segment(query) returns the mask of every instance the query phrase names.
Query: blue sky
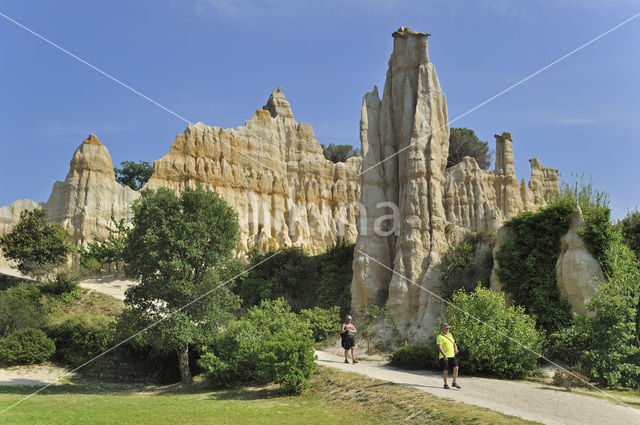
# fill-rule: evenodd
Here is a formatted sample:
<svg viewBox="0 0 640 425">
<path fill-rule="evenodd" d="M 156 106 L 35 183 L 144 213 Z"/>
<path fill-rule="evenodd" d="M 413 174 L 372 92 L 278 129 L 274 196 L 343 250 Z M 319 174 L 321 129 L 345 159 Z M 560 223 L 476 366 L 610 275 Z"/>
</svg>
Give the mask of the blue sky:
<svg viewBox="0 0 640 425">
<path fill-rule="evenodd" d="M 312 124 L 319 142 L 359 145 L 358 133 L 362 95 L 375 85 L 382 86 L 392 45 L 391 33 L 400 26 L 431 33 L 429 53 L 447 97 L 450 118 L 455 117 L 640 11 L 640 0 L 501 0 L 475 1 L 427 0 L 419 1 L 397 0 L 307 1 L 275 0 L 111 1 L 107 2 L 6 0 L 0 3 L 0 11 L 189 119 L 223 127 L 238 127 L 265 103 L 271 90 L 282 85 L 298 121 Z M 529 179 L 529 158 L 538 157 L 544 165 L 557 168 L 567 180 L 575 172 L 591 176 L 595 186 L 610 193 L 614 217 L 621 218 L 629 210 L 640 206 L 640 138 L 640 17 L 452 125 L 472 128 L 493 146 L 493 134 L 509 131 L 513 134 L 517 177 Z M 183 131 L 186 124 L 0 17 L 0 207 L 22 197 L 45 202 L 55 181 L 65 179 L 72 153 L 88 134 L 95 133 L 110 151 L 115 165 L 124 160 L 155 160 L 168 152 L 175 136 Z"/>
</svg>

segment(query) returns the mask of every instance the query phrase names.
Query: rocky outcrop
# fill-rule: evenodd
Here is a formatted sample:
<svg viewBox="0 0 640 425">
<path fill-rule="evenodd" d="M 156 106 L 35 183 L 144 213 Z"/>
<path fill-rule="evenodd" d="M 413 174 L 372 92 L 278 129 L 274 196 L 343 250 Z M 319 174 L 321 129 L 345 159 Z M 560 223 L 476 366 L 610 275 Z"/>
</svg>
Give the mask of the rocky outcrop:
<svg viewBox="0 0 640 425">
<path fill-rule="evenodd" d="M 440 311 L 440 303 L 411 282 L 432 290 L 437 282 L 435 266 L 448 245 L 445 236 L 446 218 L 442 198 L 448 152 L 449 134 L 446 102 L 433 64 L 429 61 L 427 47 L 428 34 L 401 28 L 393 33 L 394 49 L 390 60 L 382 99 L 378 99 L 377 90 L 364 96 L 361 126 L 363 165 L 361 202 L 366 210 L 369 230 L 358 235 L 353 270 L 352 299 L 355 308 L 373 302 L 388 291 L 387 302 L 395 320 L 418 333 L 424 323 L 431 323 Z M 371 223 L 371 216 L 380 218 L 379 202 L 392 202 L 398 205 L 397 229 L 391 235 L 379 234 Z M 381 261 L 383 267 L 371 260 Z"/>
<path fill-rule="evenodd" d="M 357 234 L 356 221 L 358 210 L 356 203 L 360 195 L 358 180 L 361 164 L 360 157 L 349 158 L 345 163 L 333 163 L 326 159 L 310 125 L 296 122 L 288 102 L 280 88 L 272 93 L 266 105 L 256 111 L 252 119 L 236 129 L 224 129 L 199 123 L 188 127 L 184 133 L 177 136 L 168 154 L 154 163 L 155 172 L 146 186 L 154 189 L 166 187 L 179 191 L 187 185 L 199 185 L 216 191 L 237 211 L 242 231 L 239 251 L 246 251 L 255 245 L 261 250 L 277 249 L 286 246 L 302 246 L 312 253 L 322 252 L 340 239 L 354 243 Z"/>
<path fill-rule="evenodd" d="M 599 262 L 591 253 L 578 233 L 585 224 L 580 207 L 576 203 L 576 211 L 571 219 L 569 229 L 561 239 L 561 250 L 556 265 L 556 280 L 561 293 L 561 300 L 569 301 L 572 313 L 586 313 L 586 303 L 596 294 L 598 286 L 606 280 Z"/>
<path fill-rule="evenodd" d="M 528 187 L 523 179 L 519 185 L 517 180 L 514 165 L 513 143 L 511 134 L 506 132 L 501 135 L 496 135 L 496 158 L 494 172 L 487 172 L 480 168 L 474 158 L 466 157 L 461 162 L 445 171 L 444 205 L 447 222 L 473 230 L 496 230 L 507 220 L 524 210 L 534 210 L 544 203 L 547 196 L 558 190 L 558 170 L 542 167 L 539 160 L 535 158 L 531 159 L 531 176 Z"/>
<path fill-rule="evenodd" d="M 155 171 L 146 188 L 168 187 L 178 192 L 188 185 L 198 185 L 217 191 L 238 213 L 242 234 L 238 249 L 240 254 L 255 246 L 264 251 L 289 246 L 301 246 L 311 253 L 322 252 L 340 240 L 353 243 L 356 238 L 357 201 L 360 195 L 358 176 L 361 166 L 361 157 L 349 158 L 346 162 L 335 164 L 326 159 L 310 125 L 296 122 L 282 89 L 272 92 L 265 107 L 257 110 L 252 119 L 236 129 L 223 129 L 198 123 L 176 137 L 169 153 L 154 163 Z M 76 245 L 108 236 L 106 227 L 111 224 L 111 218 L 130 220 L 130 205 L 140 194 L 116 182 L 110 152 L 91 134 L 74 153 L 66 180 L 55 183 L 49 201 L 40 205 L 48 211 L 48 220 L 61 224 Z M 0 210 L 0 232 L 5 233 L 17 222 L 21 211 L 39 205 L 31 201 L 19 201 Z"/>
<path fill-rule="evenodd" d="M 504 221 L 524 210 L 537 208 L 549 191 L 557 190 L 558 171 L 541 167 L 538 160 L 532 161 L 532 176 L 529 187 L 517 181 L 514 167 L 513 142 L 509 132 L 496 137 L 496 166 L 493 172 L 482 171 L 473 158 L 466 158 L 456 166 L 446 170 L 449 133 L 446 102 L 433 65 L 427 56 L 428 34 L 401 28 L 393 33 L 394 47 L 389 63 L 382 100 L 375 89 L 364 96 L 360 129 L 363 159 L 361 182 L 361 203 L 363 207 L 353 266 L 352 301 L 355 311 L 374 302 L 386 301 L 394 319 L 414 341 L 431 337 L 436 321 L 443 311 L 444 304 L 430 293 L 437 293 L 440 282 L 438 265 L 443 254 L 469 230 L 498 229 Z M 385 203 L 396 204 L 394 225 L 380 226 L 389 219 L 391 206 Z"/>
<path fill-rule="evenodd" d="M 120 185 L 115 179 L 114 170 L 111 157 L 106 147 L 102 145 L 95 135 L 90 135 L 76 150 L 70 162 L 70 169 L 64 181 L 55 183 L 48 201 L 42 205 L 47 211 L 48 220 L 60 224 L 75 244 L 81 244 L 99 238 L 104 238 L 108 236 L 106 227 L 110 225 L 112 216 L 117 220 L 124 219 L 128 221 L 130 217 L 130 205 L 140 194 L 127 186 Z"/>
</svg>

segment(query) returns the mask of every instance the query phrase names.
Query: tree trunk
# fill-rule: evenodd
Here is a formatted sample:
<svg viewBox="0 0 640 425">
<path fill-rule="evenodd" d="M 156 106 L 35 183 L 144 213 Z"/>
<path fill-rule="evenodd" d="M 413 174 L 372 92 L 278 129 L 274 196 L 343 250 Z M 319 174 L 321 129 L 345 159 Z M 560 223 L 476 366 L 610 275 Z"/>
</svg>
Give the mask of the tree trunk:
<svg viewBox="0 0 640 425">
<path fill-rule="evenodd" d="M 189 355 L 188 344 L 184 344 L 184 345 L 178 348 L 177 350 L 179 366 L 181 375 L 181 379 L 182 383 L 186 384 L 190 384 L 193 382 L 189 367 Z"/>
</svg>

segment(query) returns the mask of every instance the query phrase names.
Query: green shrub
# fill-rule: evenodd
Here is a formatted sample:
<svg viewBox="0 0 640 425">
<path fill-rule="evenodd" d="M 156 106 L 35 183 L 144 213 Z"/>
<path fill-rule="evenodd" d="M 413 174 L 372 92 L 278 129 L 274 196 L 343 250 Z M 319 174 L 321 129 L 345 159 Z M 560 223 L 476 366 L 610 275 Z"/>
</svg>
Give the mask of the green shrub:
<svg viewBox="0 0 640 425">
<path fill-rule="evenodd" d="M 12 365 L 41 363 L 49 360 L 56 350 L 54 342 L 40 329 L 30 328 L 14 331 L 6 337 L 0 339 L 0 360 Z"/>
<path fill-rule="evenodd" d="M 461 366 L 466 372 L 485 374 L 497 377 L 510 378 L 524 378 L 536 369 L 538 356 L 533 352 L 540 352 L 544 335 L 536 329 L 534 319 L 526 314 L 523 307 L 515 306 L 505 307 L 504 293 L 497 292 L 478 286 L 473 293 L 458 292 L 453 295 L 453 306 L 447 306 L 446 319 L 451 326 L 451 330 L 460 351 Z M 504 336 L 497 331 L 509 336 L 511 339 Z M 475 319 L 481 320 L 484 324 Z"/>
<path fill-rule="evenodd" d="M 489 288 L 489 282 L 493 261 L 490 249 L 478 252 L 477 248 L 480 243 L 485 243 L 492 247 L 495 242 L 495 234 L 489 234 L 481 233 L 469 235 L 463 243 L 450 249 L 443 257 L 439 267 L 441 274 L 440 280 L 441 284 L 439 288 L 441 296 L 447 300 L 451 300 L 453 293 L 460 289 L 470 292 L 479 284 Z"/>
<path fill-rule="evenodd" d="M 60 323 L 52 325 L 47 329 L 47 333 L 55 342 L 57 359 L 68 363 L 73 366 L 77 366 L 81 364 L 106 350 L 112 340 L 113 326 L 113 320 L 102 317 L 93 317 L 82 315 L 70 316 L 67 320 Z"/>
<path fill-rule="evenodd" d="M 78 282 L 72 279 L 67 275 L 63 273 L 60 273 L 56 275 L 55 279 L 52 280 L 43 285 L 42 290 L 43 292 L 55 295 L 74 294 L 76 298 L 80 296 L 79 290 L 79 286 Z"/>
<path fill-rule="evenodd" d="M 391 357 L 390 362 L 392 366 L 404 369 L 417 370 L 431 369 L 434 370 L 438 369 L 438 351 L 435 343 L 427 346 L 414 344 L 404 345 L 395 350 Z"/>
<path fill-rule="evenodd" d="M 314 342 L 308 322 L 299 318 L 282 299 L 272 301 L 264 301 L 258 306 L 253 307 L 240 319 L 231 323 L 217 335 L 213 344 L 200 359 L 198 363 L 213 384 L 228 386 L 238 383 L 255 382 L 263 383 L 275 382 L 287 393 L 298 393 L 308 387 L 310 378 L 316 366 L 314 359 Z"/>
<path fill-rule="evenodd" d="M 16 261 L 18 270 L 22 273 L 33 277 L 37 280 L 47 275 L 66 262 L 68 256 L 73 250 L 61 225 L 49 223 L 46 219 L 47 211 L 41 208 L 22 211 L 19 222 L 12 228 L 10 232 L 0 237 L 0 246 L 6 258 Z"/>
<path fill-rule="evenodd" d="M 5 335 L 21 329 L 30 328 L 37 328 L 42 326 L 44 313 L 40 301 L 42 295 L 39 288 L 30 283 L 28 284 L 21 284 L 2 291 L 0 291 L 0 335 Z"/>
<path fill-rule="evenodd" d="M 351 301 L 350 286 L 352 278 L 353 246 L 340 243 L 324 253 L 312 257 L 300 248 L 295 247 L 286 249 L 271 259 L 251 269 L 237 287 L 236 291 L 246 307 L 257 305 L 264 300 L 285 299 L 295 312 L 314 307 L 329 308 L 339 305 L 341 317 L 348 313 Z M 255 249 L 249 253 L 250 266 L 256 265 L 274 253 L 261 253 Z"/>
<path fill-rule="evenodd" d="M 636 210 L 628 213 L 621 221 L 620 225 L 623 241 L 635 254 L 636 258 L 640 260 L 640 211 Z"/>
<path fill-rule="evenodd" d="M 513 301 L 525 308 L 527 313 L 535 318 L 537 324 L 549 332 L 557 330 L 570 324 L 571 319 L 569 303 L 559 301 L 560 293 L 556 280 L 556 265 L 560 250 L 560 237 L 567 232 L 570 220 L 575 210 L 574 204 L 569 200 L 560 199 L 537 212 L 522 212 L 505 224 L 515 232 L 515 239 L 506 240 L 496 254 L 498 266 L 496 272 L 506 291 L 513 295 Z"/>
<path fill-rule="evenodd" d="M 301 319 L 309 323 L 313 338 L 318 342 L 326 340 L 330 334 L 338 334 L 340 326 L 339 306 L 334 306 L 333 308 L 325 309 L 319 307 L 315 307 L 311 309 L 305 309 L 300 311 L 299 316 Z"/>
</svg>

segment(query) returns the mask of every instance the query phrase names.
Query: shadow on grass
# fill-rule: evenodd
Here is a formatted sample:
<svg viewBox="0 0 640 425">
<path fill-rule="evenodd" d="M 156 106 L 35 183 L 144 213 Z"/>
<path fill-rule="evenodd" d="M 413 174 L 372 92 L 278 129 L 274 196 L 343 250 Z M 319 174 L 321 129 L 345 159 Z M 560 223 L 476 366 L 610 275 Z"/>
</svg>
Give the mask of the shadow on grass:
<svg viewBox="0 0 640 425">
<path fill-rule="evenodd" d="M 180 383 L 161 385 L 139 384 L 111 382 L 84 378 L 74 378 L 67 382 L 42 389 L 45 385 L 38 385 L 38 381 L 34 381 L 35 385 L 25 384 L 23 379 L 16 379 L 16 385 L 0 385 L 0 394 L 7 395 L 12 394 L 26 396 L 36 392 L 40 395 L 97 395 L 112 396 L 135 395 L 168 396 L 202 394 L 210 394 L 209 398 L 213 400 L 252 400 L 283 397 L 288 396 L 275 386 L 255 387 L 213 388 L 206 380 L 197 380 L 194 384 L 187 385 Z"/>
<path fill-rule="evenodd" d="M 250 388 L 226 390 L 219 390 L 210 395 L 210 400 L 253 400 L 270 399 L 287 397 L 288 395 L 278 388 L 270 387 L 263 388 Z"/>
</svg>

